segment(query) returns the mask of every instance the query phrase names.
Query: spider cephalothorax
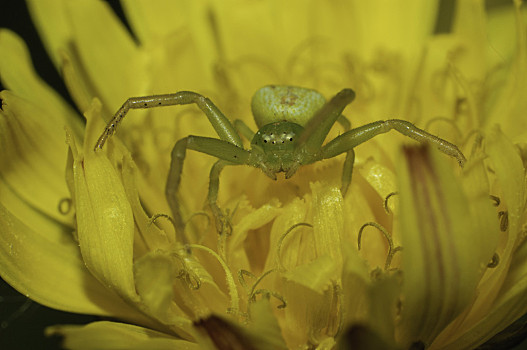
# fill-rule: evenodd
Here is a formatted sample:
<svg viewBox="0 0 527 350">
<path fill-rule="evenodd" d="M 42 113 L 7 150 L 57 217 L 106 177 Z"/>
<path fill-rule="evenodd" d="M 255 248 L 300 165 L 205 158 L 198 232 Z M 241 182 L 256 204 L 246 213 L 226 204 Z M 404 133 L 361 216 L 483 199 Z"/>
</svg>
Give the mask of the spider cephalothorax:
<svg viewBox="0 0 527 350">
<path fill-rule="evenodd" d="M 275 122 L 265 125 L 257 131 L 252 139 L 251 146 L 251 150 L 253 154 L 255 165 L 263 170 L 265 174 L 276 180 L 276 173 L 281 172 L 287 172 L 293 167 L 297 160 L 295 151 L 296 147 L 297 139 L 304 129 L 301 125 L 284 120 L 284 121 Z"/>
<path fill-rule="evenodd" d="M 284 172 L 287 179 L 301 166 L 346 153 L 343 169 L 341 192 L 345 195 L 350 183 L 355 156 L 353 148 L 377 135 L 393 129 L 420 142 L 431 144 L 444 153 L 456 158 L 462 167 L 466 159 L 456 146 L 425 131 L 404 120 L 394 119 L 373 122 L 357 128 L 349 130 L 349 121 L 341 114 L 343 110 L 356 96 L 352 89 L 343 89 L 327 103 L 322 95 L 315 90 L 291 86 L 271 85 L 259 89 L 255 94 L 252 101 L 252 111 L 259 130 L 255 133 L 244 123 L 238 119 L 232 124 L 209 99 L 195 92 L 183 91 L 171 94 L 129 98 L 110 121 L 95 146 L 95 150 L 101 149 L 129 109 L 147 108 L 194 103 L 204 112 L 220 139 L 190 135 L 176 142 L 172 152 L 172 160 L 166 187 L 166 197 L 171 208 L 177 233 L 183 234 L 184 222 L 180 212 L 178 193 L 186 150 L 190 149 L 211 155 L 219 159 L 211 168 L 208 201 L 216 220 L 218 231 L 221 233 L 230 228 L 217 204 L 220 171 L 227 165 L 247 165 L 259 168 L 272 179 L 276 179 L 276 173 Z M 335 122 L 341 123 L 347 131 L 325 144 L 325 139 Z M 251 149 L 244 149 L 240 134 L 251 141 Z"/>
</svg>

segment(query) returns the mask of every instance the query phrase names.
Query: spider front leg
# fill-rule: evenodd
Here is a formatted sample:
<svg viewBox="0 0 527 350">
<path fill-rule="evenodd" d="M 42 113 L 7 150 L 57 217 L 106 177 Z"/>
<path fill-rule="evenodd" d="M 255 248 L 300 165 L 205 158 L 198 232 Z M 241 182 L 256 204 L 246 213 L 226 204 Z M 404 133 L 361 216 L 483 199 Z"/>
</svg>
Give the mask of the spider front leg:
<svg viewBox="0 0 527 350">
<path fill-rule="evenodd" d="M 219 186 L 219 175 L 224 166 L 229 165 L 240 165 L 249 164 L 250 152 L 229 142 L 213 138 L 194 136 L 191 135 L 182 139 L 177 142 L 172 151 L 172 159 L 166 186 L 165 192 L 167 200 L 172 212 L 175 225 L 176 233 L 185 241 L 184 231 L 185 225 L 181 214 L 179 192 L 183 165 L 187 149 L 191 149 L 203 153 L 211 155 L 220 159 L 213 167 L 210 174 L 210 178 L 208 196 L 208 201 L 216 221 L 217 229 L 220 234 L 229 229 L 229 225 L 217 203 L 217 198 Z"/>
<path fill-rule="evenodd" d="M 95 150 L 102 148 L 108 138 L 112 135 L 119 124 L 129 111 L 131 109 L 145 109 L 166 106 L 192 104 L 196 104 L 205 114 L 220 138 L 233 144 L 242 147 L 242 142 L 234 127 L 231 123 L 215 105 L 207 98 L 197 93 L 189 91 L 181 91 L 176 93 L 129 98 L 114 115 L 99 138 L 95 146 Z"/>
<path fill-rule="evenodd" d="M 348 153 L 345 161 L 342 179 L 342 194 L 345 195 L 351 179 L 354 157 L 353 148 L 363 143 L 380 134 L 385 133 L 393 129 L 404 135 L 414 139 L 419 142 L 433 145 L 440 151 L 456 159 L 461 167 L 463 167 L 466 159 L 462 152 L 459 150 L 457 146 L 445 140 L 431 134 L 417 127 L 408 121 L 393 119 L 391 120 L 379 121 L 368 124 L 349 131 L 339 136 L 322 147 L 320 154 L 320 159 L 325 159 L 334 157 L 344 152 Z"/>
</svg>

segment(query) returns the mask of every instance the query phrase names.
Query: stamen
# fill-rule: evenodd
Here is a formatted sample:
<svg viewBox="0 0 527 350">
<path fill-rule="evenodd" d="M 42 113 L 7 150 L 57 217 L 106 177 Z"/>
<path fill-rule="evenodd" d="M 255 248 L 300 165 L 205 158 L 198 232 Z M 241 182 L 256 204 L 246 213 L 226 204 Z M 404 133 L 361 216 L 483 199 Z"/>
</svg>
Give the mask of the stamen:
<svg viewBox="0 0 527 350">
<path fill-rule="evenodd" d="M 259 283 L 267 276 L 273 272 L 277 272 L 277 269 L 271 269 L 262 274 L 255 282 L 252 286 L 250 291 L 248 294 L 248 299 L 249 303 L 256 301 L 256 295 L 262 294 L 268 297 L 272 296 L 281 301 L 283 303 L 276 307 L 280 309 L 287 307 L 287 303 L 284 297 L 280 294 L 276 292 L 266 289 L 256 289 Z M 252 272 L 245 270 L 240 270 L 238 273 L 239 280 L 241 285 L 246 289 L 248 289 L 248 286 L 245 280 L 244 276 L 248 276 L 253 279 L 257 277 Z"/>
<path fill-rule="evenodd" d="M 490 199 L 494 201 L 493 205 L 497 207 L 498 206 L 499 206 L 501 202 L 499 197 L 493 195 L 489 195 Z"/>
<path fill-rule="evenodd" d="M 261 281 L 261 280 L 267 276 L 271 273 L 276 271 L 276 269 L 273 269 L 269 270 L 264 273 L 258 278 L 254 284 L 251 289 L 250 296 L 252 297 L 253 294 L 256 287 Z"/>
<path fill-rule="evenodd" d="M 359 231 L 358 238 L 358 250 L 362 249 L 361 248 L 361 241 L 363 230 L 368 226 L 372 226 L 378 229 L 384 236 L 388 242 L 389 246 L 388 254 L 385 263 L 384 271 L 388 271 L 390 267 L 393 257 L 395 253 L 402 250 L 401 246 L 394 247 L 393 241 L 391 236 L 384 227 L 374 222 L 369 222 L 362 225 Z"/>
<path fill-rule="evenodd" d="M 174 230 L 174 232 L 177 232 L 175 222 L 172 217 L 166 214 L 160 213 L 152 216 L 149 221 L 147 225 L 147 229 L 151 227 L 159 218 L 163 218 L 168 220 L 172 226 Z M 175 239 L 173 235 L 167 235 L 165 231 L 165 235 L 170 243 L 174 242 L 176 238 Z M 147 241 L 145 237 L 143 237 L 143 240 L 148 247 Z"/>
<path fill-rule="evenodd" d="M 221 227 L 226 228 L 225 230 L 222 230 L 218 236 L 218 242 L 217 251 L 224 261 L 228 261 L 226 250 L 227 238 L 232 234 L 233 230 L 232 220 L 239 206 L 239 202 L 237 202 L 235 207 L 231 212 L 229 208 L 225 208 L 225 215 L 222 215 L 220 219 L 221 221 Z"/>
<path fill-rule="evenodd" d="M 500 211 L 498 212 L 498 216 L 500 223 L 500 231 L 502 232 L 506 232 L 508 228 L 508 211 Z M 489 195 L 490 199 L 494 201 L 493 205 L 496 207 L 500 206 L 501 201 L 499 197 L 493 195 Z"/>
<path fill-rule="evenodd" d="M 279 239 L 277 246 L 276 259 L 276 264 L 279 270 L 281 271 L 285 270 L 285 269 L 281 261 L 281 250 L 283 243 L 284 240 L 291 231 L 298 227 L 302 226 L 313 227 L 311 224 L 307 223 L 297 223 L 289 228 Z"/>
<path fill-rule="evenodd" d="M 491 259 L 491 260 L 487 265 L 488 268 L 493 268 L 497 267 L 500 261 L 500 258 L 498 254 L 496 253 L 494 253 L 494 254 Z"/>
<path fill-rule="evenodd" d="M 169 215 L 161 213 L 158 214 L 156 214 L 151 217 L 149 222 L 148 225 L 149 226 L 153 225 L 157 220 L 159 218 L 164 218 L 170 221 L 175 230 L 175 223 L 173 219 Z"/>
<path fill-rule="evenodd" d="M 183 269 L 179 270 L 179 275 L 175 277 L 177 278 L 184 279 L 187 284 L 188 287 L 193 290 L 197 290 L 200 288 L 201 284 L 201 280 L 194 274 L 192 274 L 187 271 Z"/>
<path fill-rule="evenodd" d="M 201 281 L 198 275 L 191 270 L 186 262 L 184 257 L 175 252 L 170 256 L 177 258 L 180 262 L 183 268 L 179 270 L 179 274 L 176 278 L 182 279 L 186 282 L 188 287 L 193 290 L 198 290 L 201 285 Z M 190 252 L 185 248 L 185 254 L 190 254 Z"/>
<path fill-rule="evenodd" d="M 508 228 L 508 211 L 501 211 L 499 212 L 498 213 L 498 217 L 500 221 L 500 229 L 502 232 L 506 232 Z"/>
<path fill-rule="evenodd" d="M 248 301 L 252 302 L 256 301 L 256 295 L 261 294 L 262 294 L 268 298 L 269 298 L 271 295 L 283 303 L 277 306 L 278 309 L 282 309 L 286 307 L 287 303 L 285 299 L 281 294 L 265 289 L 258 289 L 252 294 L 252 298 Z"/>
<path fill-rule="evenodd" d="M 72 206 L 72 199 L 70 198 L 64 198 L 60 200 L 58 204 L 58 209 L 59 213 L 63 215 L 67 215 L 71 210 Z"/>
<path fill-rule="evenodd" d="M 388 202 L 389 198 L 390 198 L 395 195 L 398 195 L 398 192 L 390 192 L 386 197 L 383 204 L 385 212 L 390 215 L 391 211 L 388 206 Z"/>
<path fill-rule="evenodd" d="M 251 278 L 256 278 L 256 276 L 251 272 L 247 270 L 242 269 L 238 271 L 238 279 L 240 284 L 246 289 L 248 289 L 248 286 L 245 280 L 245 276 L 247 276 Z"/>
</svg>

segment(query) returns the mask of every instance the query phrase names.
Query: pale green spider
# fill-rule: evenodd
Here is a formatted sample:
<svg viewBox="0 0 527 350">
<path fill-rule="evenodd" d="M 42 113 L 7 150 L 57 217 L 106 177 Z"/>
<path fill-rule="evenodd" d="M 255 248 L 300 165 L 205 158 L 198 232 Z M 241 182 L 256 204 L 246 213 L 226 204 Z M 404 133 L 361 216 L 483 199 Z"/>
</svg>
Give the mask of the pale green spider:
<svg viewBox="0 0 527 350">
<path fill-rule="evenodd" d="M 229 222 L 217 205 L 220 172 L 227 165 L 249 165 L 260 169 L 272 179 L 276 180 L 276 173 L 284 172 L 286 178 L 292 177 L 299 167 L 346 153 L 343 167 L 341 191 L 344 196 L 351 181 L 353 165 L 355 156 L 353 148 L 377 135 L 393 129 L 420 142 L 432 144 L 442 152 L 455 158 L 462 167 L 466 159 L 461 151 L 453 144 L 426 132 L 407 121 L 395 119 L 374 122 L 345 132 L 324 145 L 322 144 L 336 120 L 349 130 L 349 122 L 341 114 L 343 110 L 356 97 L 352 89 L 343 89 L 327 103 L 322 95 L 314 90 L 291 86 L 276 86 L 270 85 L 257 90 L 252 100 L 252 110 L 258 130 L 255 134 L 240 120 L 236 120 L 233 125 L 209 99 L 195 92 L 185 91 L 169 94 L 129 98 L 115 114 L 98 140 L 94 150 L 102 148 L 106 140 L 114 133 L 115 129 L 129 110 L 162 106 L 190 104 L 194 103 L 204 112 L 220 139 L 190 135 L 176 142 L 172 152 L 172 159 L 166 186 L 166 197 L 172 212 L 177 234 L 182 236 L 185 225 L 180 212 L 178 193 L 186 150 L 190 149 L 211 155 L 219 159 L 211 168 L 208 195 L 208 202 L 215 217 L 217 228 L 220 233 L 228 232 L 232 229 Z M 245 149 L 238 132 L 251 141 L 251 149 Z"/>
</svg>

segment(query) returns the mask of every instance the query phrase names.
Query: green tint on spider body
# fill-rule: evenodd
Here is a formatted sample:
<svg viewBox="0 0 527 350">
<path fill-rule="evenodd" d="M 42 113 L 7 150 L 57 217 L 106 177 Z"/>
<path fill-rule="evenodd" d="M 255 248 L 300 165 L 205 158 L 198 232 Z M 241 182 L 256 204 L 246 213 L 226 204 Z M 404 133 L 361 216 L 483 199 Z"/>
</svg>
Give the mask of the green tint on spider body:
<svg viewBox="0 0 527 350">
<path fill-rule="evenodd" d="M 312 89 L 292 86 L 272 85 L 268 85 L 257 90 L 252 99 L 251 108 L 256 125 L 259 129 L 268 124 L 279 121 L 290 121 L 304 127 L 314 114 L 322 108 L 327 100 L 318 92 Z"/>
<path fill-rule="evenodd" d="M 295 142 L 304 129 L 301 125 L 284 120 L 271 123 L 263 126 L 256 132 L 251 142 L 251 145 L 261 147 L 265 152 L 288 151 L 292 151 L 295 147 Z"/>
<path fill-rule="evenodd" d="M 251 101 L 255 122 L 259 129 L 255 134 L 245 123 L 239 120 L 232 122 L 207 98 L 197 93 L 189 91 L 182 91 L 170 94 L 129 98 L 115 114 L 108 124 L 95 145 L 95 151 L 100 150 L 130 109 L 137 109 L 176 105 L 195 104 L 206 116 L 219 137 L 217 138 L 189 135 L 176 142 L 171 154 L 171 163 L 165 190 L 166 198 L 172 212 L 174 225 L 177 233 L 184 240 L 185 221 L 181 214 L 179 192 L 184 161 L 188 149 L 210 155 L 218 159 L 212 167 L 209 178 L 208 202 L 216 221 L 218 232 L 223 233 L 232 231 L 232 225 L 217 204 L 220 173 L 225 166 L 248 165 L 261 169 L 269 178 L 276 179 L 276 173 L 285 172 L 286 179 L 295 174 L 299 167 L 343 154 L 347 155 L 343 163 L 341 193 L 345 196 L 351 181 L 355 156 L 354 148 L 378 135 L 394 130 L 421 143 L 426 143 L 455 158 L 462 167 L 466 160 L 462 152 L 453 144 L 429 133 L 404 120 L 394 119 L 373 122 L 350 130 L 350 123 L 342 114 L 343 109 L 355 99 L 355 92 L 350 89 L 343 89 L 327 102 L 321 94 L 312 89 L 290 86 L 269 85 L 258 90 Z M 344 127 L 345 132 L 324 144 L 325 139 L 336 121 Z M 245 149 L 240 135 L 252 140 L 250 149 Z"/>
<path fill-rule="evenodd" d="M 261 168 L 265 174 L 276 180 L 276 173 L 283 172 L 287 172 L 294 166 L 296 158 L 296 142 L 304 129 L 302 126 L 296 123 L 284 120 L 271 123 L 263 126 L 255 133 L 251 143 L 251 148 L 254 155 L 254 166 Z"/>
</svg>

